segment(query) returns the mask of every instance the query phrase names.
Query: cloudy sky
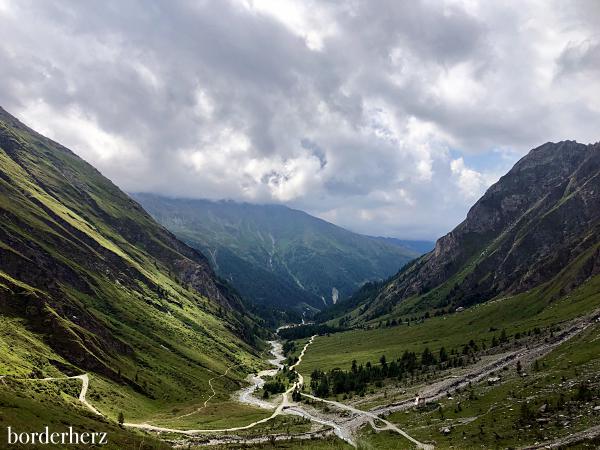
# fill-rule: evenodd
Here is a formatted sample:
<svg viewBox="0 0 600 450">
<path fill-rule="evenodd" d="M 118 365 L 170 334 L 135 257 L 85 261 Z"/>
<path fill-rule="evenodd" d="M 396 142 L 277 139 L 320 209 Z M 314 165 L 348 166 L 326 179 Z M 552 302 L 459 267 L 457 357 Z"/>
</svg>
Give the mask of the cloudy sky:
<svg viewBox="0 0 600 450">
<path fill-rule="evenodd" d="M 0 105 L 37 130 L 70 147 L 126 191 L 152 192 L 176 196 L 281 203 L 297 207 L 358 232 L 407 238 L 436 238 L 460 222 L 473 202 L 531 148 L 550 140 L 575 139 L 584 143 L 600 141 L 600 2 L 596 1 L 342 1 L 245 0 L 183 1 L 0 1 Z"/>
</svg>

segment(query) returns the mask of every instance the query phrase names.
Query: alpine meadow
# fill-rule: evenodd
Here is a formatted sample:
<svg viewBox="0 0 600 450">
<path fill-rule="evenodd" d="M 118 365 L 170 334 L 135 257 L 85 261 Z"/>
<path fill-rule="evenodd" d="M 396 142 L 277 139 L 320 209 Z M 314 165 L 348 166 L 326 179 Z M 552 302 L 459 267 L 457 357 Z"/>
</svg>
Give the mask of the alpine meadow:
<svg viewBox="0 0 600 450">
<path fill-rule="evenodd" d="M 30 449 L 382 449 L 600 449 L 600 113 L 600 9 L 596 0 L 499 2 L 472 0 L 413 1 L 211 0 L 77 2 L 73 0 L 0 0 L 0 449 Z"/>
</svg>

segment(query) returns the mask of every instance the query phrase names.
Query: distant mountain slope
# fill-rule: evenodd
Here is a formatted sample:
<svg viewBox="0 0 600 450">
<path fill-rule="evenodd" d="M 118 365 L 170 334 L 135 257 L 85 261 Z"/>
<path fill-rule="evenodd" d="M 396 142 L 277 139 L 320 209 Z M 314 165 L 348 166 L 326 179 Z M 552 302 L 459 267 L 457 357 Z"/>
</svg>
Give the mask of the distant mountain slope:
<svg viewBox="0 0 600 450">
<path fill-rule="evenodd" d="M 160 398 L 163 405 L 189 401 L 190 391 L 199 396 L 211 391 L 206 380 L 235 364 L 241 364 L 240 368 L 229 372 L 230 378 L 243 379 L 244 367 L 258 362 L 253 344 L 259 344 L 260 330 L 228 286 L 216 278 L 207 260 L 199 253 L 181 242 L 156 222 L 137 204 L 91 166 L 67 149 L 31 130 L 0 108 L 0 358 L 1 374 L 22 376 L 64 373 L 75 374 L 89 371 L 97 374 L 92 387 L 112 386 L 104 397 L 109 408 L 121 406 L 140 414 L 135 398 L 142 402 Z M 120 389 L 126 389 L 113 403 L 110 396 Z"/>
<path fill-rule="evenodd" d="M 395 273 L 407 262 L 419 254 L 415 251 L 374 238 L 353 233 L 300 211 L 277 205 L 254 205 L 223 201 L 171 199 L 148 194 L 132 194 L 136 199 L 161 223 L 190 245 L 210 256 L 218 273 L 232 283 L 245 296 L 262 305 L 274 305 L 280 308 L 306 308 L 319 309 L 349 295 L 367 280 L 386 278 Z"/>
<path fill-rule="evenodd" d="M 467 306 L 497 297 L 526 291 L 544 283 L 555 282 L 555 296 L 564 295 L 600 270 L 600 144 L 586 145 L 566 141 L 558 143 L 547 143 L 533 150 L 523 158 L 484 195 L 470 210 L 465 220 L 450 233 L 438 240 L 434 250 L 410 264 L 389 282 L 367 292 L 359 293 L 360 301 L 351 301 L 348 305 L 361 305 L 347 320 L 358 322 L 372 320 L 388 314 L 406 314 L 433 308 L 447 311 L 462 306 Z"/>
</svg>

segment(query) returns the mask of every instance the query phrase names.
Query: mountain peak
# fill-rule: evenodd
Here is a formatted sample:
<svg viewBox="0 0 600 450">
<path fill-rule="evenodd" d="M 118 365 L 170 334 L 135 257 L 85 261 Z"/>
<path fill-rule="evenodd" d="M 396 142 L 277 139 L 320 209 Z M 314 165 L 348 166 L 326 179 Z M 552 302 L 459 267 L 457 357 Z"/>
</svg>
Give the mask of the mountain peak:
<svg viewBox="0 0 600 450">
<path fill-rule="evenodd" d="M 530 289 L 553 278 L 566 266 L 577 261 L 578 269 L 574 272 L 577 279 L 586 278 L 599 271 L 598 254 L 592 251 L 599 238 L 598 223 L 600 219 L 600 146 L 596 144 L 584 145 L 572 141 L 550 142 L 533 149 L 483 195 L 469 211 L 465 220 L 449 233 L 437 241 L 434 250 L 406 268 L 381 290 L 369 309 L 371 317 L 388 309 L 387 305 L 399 303 L 411 296 L 420 296 L 422 302 L 430 307 L 466 306 L 502 295 L 517 293 Z M 584 264 L 579 258 L 589 262 Z"/>
</svg>

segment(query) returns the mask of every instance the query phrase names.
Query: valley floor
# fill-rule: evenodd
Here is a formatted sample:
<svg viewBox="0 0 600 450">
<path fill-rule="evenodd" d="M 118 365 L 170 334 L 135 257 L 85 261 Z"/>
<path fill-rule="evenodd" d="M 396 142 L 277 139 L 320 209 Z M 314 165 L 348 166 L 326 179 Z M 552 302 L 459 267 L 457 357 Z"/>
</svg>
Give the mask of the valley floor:
<svg viewBox="0 0 600 450">
<path fill-rule="evenodd" d="M 265 445 L 283 448 L 435 448 L 555 448 L 591 444 L 600 438 L 600 354 L 597 350 L 600 337 L 600 309 L 562 324 L 560 331 L 512 345 L 504 351 L 486 355 L 469 365 L 406 384 L 390 382 L 363 395 L 321 398 L 309 393 L 302 366 L 322 337 L 315 336 L 303 341 L 294 363 L 289 366 L 290 382 L 283 393 L 268 400 L 253 397 L 269 378 L 281 373 L 284 357 L 280 343 L 271 342 L 274 357 L 269 361 L 278 368 L 260 372 L 257 376 L 250 376 L 251 386 L 235 392 L 229 401 L 212 400 L 217 394 L 212 383 L 226 376 L 230 368 L 207 381 L 213 393 L 195 405 L 164 415 L 163 421 L 127 422 L 122 429 L 88 398 L 96 378 L 85 374 L 68 378 L 19 379 L 2 377 L 1 384 L 12 391 L 38 390 L 45 395 L 55 382 L 54 402 L 67 401 L 73 406 L 79 401 L 82 421 L 100 420 L 122 435 L 128 429 L 151 433 L 148 448 L 157 448 L 166 444 L 180 449 L 206 445 L 221 448 L 245 446 L 260 448 Z M 12 404 L 5 389 L 0 389 L 1 418 L 11 424 L 11 417 L 6 414 Z M 206 421 L 213 407 L 223 419 L 214 421 L 206 428 L 191 426 Z M 237 416 L 225 417 L 229 403 L 233 409 L 249 408 Z M 518 361 L 521 368 L 519 373 L 514 368 Z M 240 400 L 253 406 L 242 406 Z M 20 396 L 27 401 L 29 394 Z"/>
<path fill-rule="evenodd" d="M 596 375 L 600 366 L 600 355 L 590 358 L 589 352 L 600 337 L 600 310 L 584 317 L 573 320 L 551 339 L 543 339 L 539 343 L 491 356 L 458 373 L 418 385 L 409 391 L 387 387 L 385 396 L 371 394 L 359 399 L 336 400 L 319 398 L 306 392 L 301 393 L 302 401 L 294 403 L 285 398 L 281 413 L 302 415 L 313 422 L 329 425 L 331 429 L 281 433 L 250 437 L 231 436 L 200 440 L 182 440 L 174 442 L 179 446 L 196 445 L 237 446 L 241 445 L 259 448 L 265 445 L 281 448 L 344 448 L 344 444 L 331 440 L 333 433 L 351 445 L 363 448 L 493 448 L 520 447 L 528 442 L 534 446 L 522 448 L 557 448 L 561 446 L 584 445 L 600 437 L 600 408 L 595 408 L 594 404 L 569 405 L 565 411 L 577 419 L 570 425 L 543 426 L 551 421 L 541 414 L 529 424 L 520 422 L 518 406 L 530 401 L 538 411 L 539 405 L 550 404 L 549 393 L 557 389 L 550 380 L 557 380 L 565 355 L 572 355 L 567 371 L 577 373 L 578 377 L 586 379 Z M 305 353 L 309 353 L 314 337 L 304 344 L 295 367 L 300 364 Z M 501 374 L 501 383 L 491 385 L 485 381 L 494 374 Z M 520 375 L 513 373 L 516 361 L 520 361 L 525 371 Z M 598 389 L 600 381 L 596 376 L 591 382 L 590 389 Z M 546 370 L 537 372 L 532 371 L 536 360 Z M 508 431 L 510 435 L 502 436 L 493 429 Z M 571 379 L 569 386 L 574 387 L 577 381 Z M 554 412 L 557 418 L 567 415 Z M 513 426 L 523 426 L 514 432 Z M 295 385 L 302 384 L 302 377 Z M 420 400 L 416 403 L 415 392 Z"/>
</svg>

